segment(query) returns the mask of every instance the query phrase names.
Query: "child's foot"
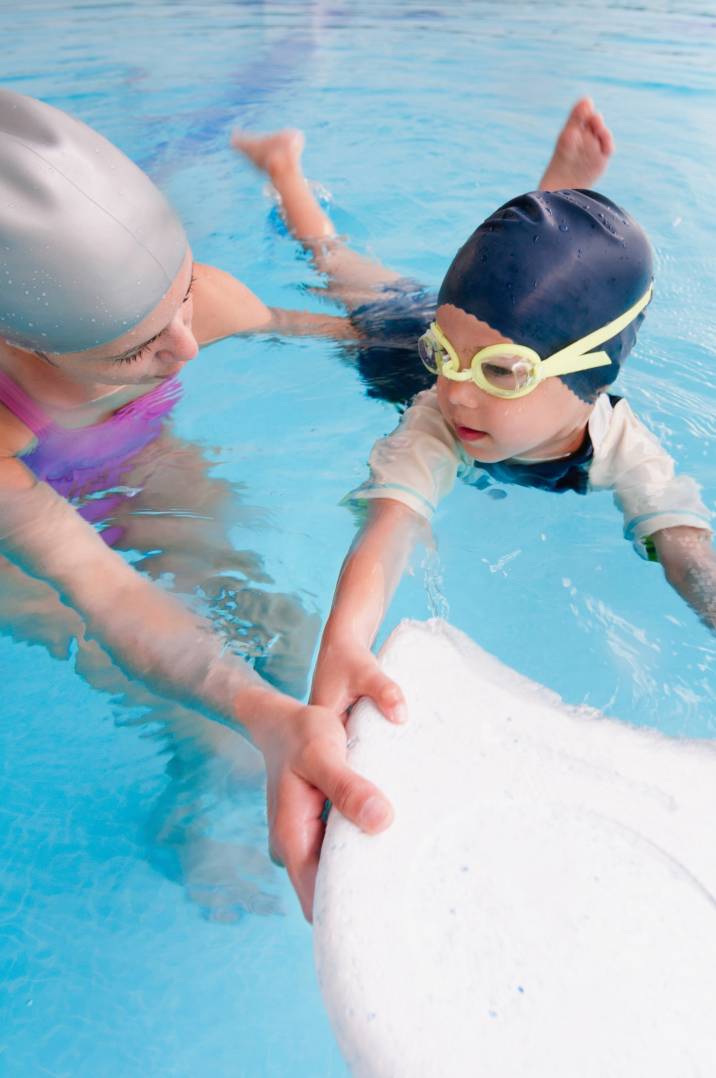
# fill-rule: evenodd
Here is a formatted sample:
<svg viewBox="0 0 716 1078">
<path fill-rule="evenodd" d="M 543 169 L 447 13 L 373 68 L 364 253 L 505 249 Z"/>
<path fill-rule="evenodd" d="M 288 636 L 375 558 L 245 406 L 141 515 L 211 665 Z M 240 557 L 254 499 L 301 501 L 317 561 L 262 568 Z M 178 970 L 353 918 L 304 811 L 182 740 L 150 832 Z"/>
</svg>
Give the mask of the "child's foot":
<svg viewBox="0 0 716 1078">
<path fill-rule="evenodd" d="M 241 131 L 234 131 L 231 140 L 232 146 L 242 152 L 256 168 L 268 175 L 274 184 L 283 176 L 290 173 L 301 173 L 300 161 L 305 142 L 304 135 L 296 129 L 287 129 L 264 135 L 254 135 Z"/>
<path fill-rule="evenodd" d="M 335 235 L 333 224 L 323 209 L 313 187 L 306 180 L 302 170 L 301 157 L 305 142 L 303 133 L 294 129 L 287 129 L 264 135 L 252 135 L 242 131 L 235 131 L 231 140 L 233 146 L 244 154 L 254 166 L 268 176 L 278 199 L 281 214 L 290 234 L 317 257 L 326 241 Z"/>
<path fill-rule="evenodd" d="M 596 111 L 590 98 L 582 98 L 573 107 L 561 132 L 558 137 L 552 157 L 539 185 L 541 190 L 557 190 L 569 188 L 591 188 L 605 170 L 614 148 L 613 138 L 601 115 Z"/>
</svg>

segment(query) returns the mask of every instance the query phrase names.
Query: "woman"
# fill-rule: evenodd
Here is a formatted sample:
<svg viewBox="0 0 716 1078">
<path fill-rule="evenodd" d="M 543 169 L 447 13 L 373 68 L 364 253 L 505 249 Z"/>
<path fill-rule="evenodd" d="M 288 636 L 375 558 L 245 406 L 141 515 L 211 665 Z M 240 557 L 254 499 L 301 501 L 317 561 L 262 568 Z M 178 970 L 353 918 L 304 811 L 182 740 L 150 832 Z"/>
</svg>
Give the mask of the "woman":
<svg viewBox="0 0 716 1078">
<path fill-rule="evenodd" d="M 203 618 L 197 616 L 136 569 L 173 573 L 177 590 L 205 589 L 207 564 L 235 565 L 254 583 L 262 582 L 260 560 L 231 550 L 216 505 L 233 492 L 208 477 L 197 451 L 173 442 L 162 423 L 179 394 L 176 376 L 202 345 L 242 332 L 325 335 L 356 347 L 360 369 L 371 378 L 374 302 L 397 309 L 389 359 L 400 353 L 415 364 L 414 341 L 423 315 L 402 309 L 413 293 L 397 275 L 354 254 L 341 244 L 306 183 L 300 167 L 301 142 L 293 132 L 255 139 L 239 135 L 235 145 L 270 176 L 280 195 L 289 226 L 331 281 L 330 293 L 353 314 L 342 318 L 269 308 L 235 278 L 216 268 L 194 264 L 183 228 L 161 193 L 118 149 L 72 117 L 31 98 L 0 89 L 0 549 L 8 558 L 1 586 L 7 619 L 61 654 L 72 637 L 80 640 L 79 666 L 94 685 L 116 685 L 116 672 L 93 636 L 131 678 L 120 689 L 134 699 L 146 692 L 176 699 L 171 722 L 196 726 L 192 707 L 249 736 L 266 757 L 271 845 L 284 863 L 309 917 L 326 798 L 368 833 L 387 828 L 393 812 L 384 795 L 345 764 L 345 735 L 341 717 L 325 708 L 304 706 L 265 683 Z M 295 689 L 310 656 L 317 629 L 294 597 L 273 596 L 250 584 L 237 597 L 265 637 L 278 638 L 284 659 L 270 675 Z M 603 170 L 611 150 L 611 137 L 586 99 L 572 109 L 541 186 L 587 184 Z M 204 734 L 230 754 L 237 751 L 238 739 L 205 723 Z M 116 553 L 116 547 L 163 552 L 132 567 Z M 157 496 L 186 511 L 177 518 L 154 514 Z M 386 350 L 379 346 L 378 372 L 386 370 Z M 263 659 L 269 669 L 278 650 L 274 647 Z"/>
</svg>

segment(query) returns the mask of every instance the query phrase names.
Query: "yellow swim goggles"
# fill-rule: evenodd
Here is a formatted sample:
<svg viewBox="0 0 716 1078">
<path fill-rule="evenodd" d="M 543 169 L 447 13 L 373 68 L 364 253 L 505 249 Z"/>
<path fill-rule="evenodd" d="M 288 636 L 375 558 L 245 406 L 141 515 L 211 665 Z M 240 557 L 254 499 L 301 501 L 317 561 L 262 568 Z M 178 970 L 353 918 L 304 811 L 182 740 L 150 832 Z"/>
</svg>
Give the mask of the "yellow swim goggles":
<svg viewBox="0 0 716 1078">
<path fill-rule="evenodd" d="M 493 396 L 505 398 L 517 398 L 530 394 L 545 378 L 563 375 L 610 365 L 612 361 L 605 351 L 590 351 L 595 347 L 613 338 L 635 319 L 652 298 L 653 285 L 650 285 L 645 294 L 629 309 L 611 322 L 544 359 L 534 350 L 527 346 L 509 343 L 499 344 L 483 348 L 474 355 L 467 369 L 461 370 L 460 360 L 454 348 L 434 321 L 417 342 L 421 360 L 429 371 L 455 381 L 472 380 L 477 386 Z"/>
</svg>

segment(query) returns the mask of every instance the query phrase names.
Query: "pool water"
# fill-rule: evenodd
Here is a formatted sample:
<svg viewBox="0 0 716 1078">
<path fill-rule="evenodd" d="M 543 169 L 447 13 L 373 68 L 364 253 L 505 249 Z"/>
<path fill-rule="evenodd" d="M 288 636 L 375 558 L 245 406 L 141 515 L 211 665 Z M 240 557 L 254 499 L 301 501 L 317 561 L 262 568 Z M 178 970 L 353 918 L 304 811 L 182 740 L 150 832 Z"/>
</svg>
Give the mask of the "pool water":
<svg viewBox="0 0 716 1078">
<path fill-rule="evenodd" d="M 657 293 L 619 386 L 641 417 L 700 484 L 709 507 L 716 496 L 716 283 L 714 206 L 716 71 L 713 64 L 716 18 L 696 3 L 572 4 L 326 3 L 32 2 L 0 8 L 5 85 L 68 109 L 107 135 L 154 176 L 183 215 L 197 258 L 234 272 L 272 305 L 329 311 L 310 263 L 279 227 L 261 180 L 227 147 L 234 123 L 260 131 L 291 124 L 307 131 L 306 168 L 329 191 L 334 219 L 353 244 L 404 274 L 436 286 L 452 254 L 480 219 L 511 195 L 535 186 L 567 108 L 583 92 L 593 95 L 614 131 L 618 152 L 599 188 L 634 213 L 651 235 L 657 254 Z M 152 706 L 85 678 L 76 648 L 58 659 L 21 629 L 0 639 L 3 678 L 0 822 L 0 1072 L 17 1078 L 152 1075 L 329 1078 L 346 1074 L 321 1006 L 312 965 L 311 936 L 284 876 L 266 860 L 262 784 L 193 745 L 169 742 Z M 459 487 L 437 514 L 438 564 L 415 566 L 397 595 L 382 636 L 403 616 L 428 616 L 436 605 L 490 652 L 577 703 L 680 736 L 713 737 L 716 727 L 713 637 L 665 584 L 659 568 L 640 561 L 622 537 L 620 518 L 608 495 L 558 496 L 495 486 L 484 492 Z M 354 521 L 338 501 L 363 478 L 371 442 L 395 425 L 395 409 L 368 397 L 344 352 L 330 342 L 234 339 L 210 348 L 184 371 L 185 395 L 174 416 L 174 436 L 197 447 L 209 475 L 231 492 L 230 544 L 260 556 L 266 593 L 296 593 L 307 612 L 325 617 Z M 203 597 L 218 620 L 227 610 Z"/>
</svg>

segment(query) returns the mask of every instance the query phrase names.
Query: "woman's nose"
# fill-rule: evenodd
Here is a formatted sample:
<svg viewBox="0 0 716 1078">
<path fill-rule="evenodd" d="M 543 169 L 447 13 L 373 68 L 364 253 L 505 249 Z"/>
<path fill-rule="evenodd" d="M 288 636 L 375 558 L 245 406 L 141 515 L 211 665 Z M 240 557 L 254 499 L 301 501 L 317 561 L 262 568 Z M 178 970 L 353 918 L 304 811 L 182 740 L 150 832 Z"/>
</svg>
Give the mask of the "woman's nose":
<svg viewBox="0 0 716 1078">
<path fill-rule="evenodd" d="M 161 345 L 157 352 L 158 358 L 168 358 L 172 360 L 184 362 L 195 358 L 199 350 L 198 344 L 190 325 L 186 325 L 180 310 L 165 331 Z"/>
</svg>

